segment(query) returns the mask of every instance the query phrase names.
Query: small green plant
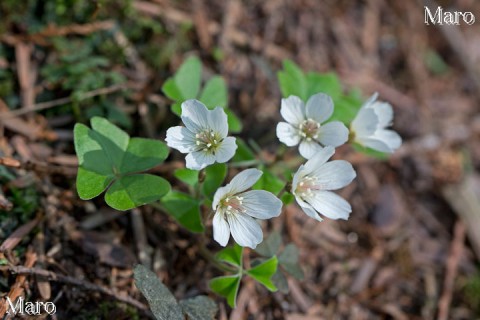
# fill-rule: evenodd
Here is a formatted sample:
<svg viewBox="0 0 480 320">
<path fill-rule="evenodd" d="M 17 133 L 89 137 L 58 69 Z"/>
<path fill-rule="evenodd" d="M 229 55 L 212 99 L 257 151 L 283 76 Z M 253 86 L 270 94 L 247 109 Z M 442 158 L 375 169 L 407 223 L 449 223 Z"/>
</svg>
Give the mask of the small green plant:
<svg viewBox="0 0 480 320">
<path fill-rule="evenodd" d="M 91 121 L 91 129 L 82 124 L 76 124 L 74 131 L 76 152 L 79 159 L 79 167 L 77 177 L 77 190 L 80 197 L 85 200 L 96 197 L 107 189 L 104 200 L 113 208 L 119 210 L 128 210 L 138 206 L 156 201 L 169 192 L 170 184 L 164 178 L 140 172 L 150 169 L 164 161 L 168 154 L 168 149 L 164 144 L 157 140 L 138 138 L 130 138 L 127 133 L 112 124 L 104 118 L 94 117 Z"/>
<path fill-rule="evenodd" d="M 270 291 L 288 292 L 287 276 L 303 279 L 298 250 L 293 243 L 283 245 L 280 233 L 274 232 L 264 240 L 262 228 L 258 221 L 275 218 L 282 213 L 282 206 L 296 201 L 306 215 L 318 221 L 326 218 L 347 220 L 352 210 L 349 202 L 333 192 L 348 185 L 357 176 L 352 165 L 344 160 L 329 161 L 337 148 L 347 143 L 356 144 L 383 154 L 392 152 L 400 146 L 401 140 L 397 133 L 387 128 L 393 120 L 393 110 L 389 104 L 376 101 L 375 95 L 362 105 L 362 100 L 357 90 L 345 94 L 336 74 L 305 73 L 291 61 L 285 61 L 278 77 L 283 96 L 279 112 L 285 120 L 276 125 L 277 138 L 288 147 L 299 145 L 299 153 L 303 158 L 288 162 L 283 158 L 288 149 L 282 145 L 275 160 L 267 161 L 261 157 L 261 148 L 254 141 L 246 142 L 230 134 L 241 131 L 241 121 L 228 109 L 227 86 L 220 76 L 212 76 L 202 88 L 202 65 L 198 58 L 190 56 L 173 76 L 165 81 L 162 92 L 173 101 L 172 112 L 181 117 L 182 124 L 168 129 L 166 135 L 167 146 L 185 154 L 185 167 L 172 172 L 176 180 L 173 190 L 165 178 L 144 172 L 164 162 L 170 152 L 161 141 L 129 137 L 127 133 L 103 118 L 93 117 L 90 128 L 80 123 L 75 126 L 75 147 L 79 160 L 77 190 L 82 199 L 94 198 L 106 190 L 105 202 L 117 210 L 128 210 L 148 203 L 170 214 L 184 229 L 201 235 L 200 252 L 213 266 L 226 273 L 209 281 L 211 291 L 225 297 L 230 307 L 234 307 L 243 276 L 248 276 Z M 183 319 L 186 313 L 191 319 L 212 319 L 217 311 L 212 301 L 202 296 L 178 302 L 164 285 L 145 267 L 140 266 L 135 269 L 135 282 L 149 302 L 152 310 L 158 319 Z M 223 249 L 214 254 L 208 250 L 205 241 L 210 233 L 205 222 L 212 218 L 213 232 L 212 237 Z M 244 255 L 248 254 L 244 247 L 256 249 L 256 255 L 248 266 L 244 266 Z M 234 168 L 239 171 L 228 183 L 223 182 Z M 230 235 L 236 244 L 229 246 Z"/>
<path fill-rule="evenodd" d="M 264 286 L 270 291 L 278 291 L 275 285 L 271 280 L 277 269 L 278 261 L 276 255 L 266 260 L 261 262 L 251 268 L 245 270 L 243 266 L 243 248 L 237 244 L 232 247 L 223 249 L 215 256 L 218 260 L 233 267 L 234 274 L 215 278 L 210 281 L 210 288 L 218 294 L 226 298 L 229 305 L 234 308 L 236 305 L 236 299 L 242 277 L 246 274 Z"/>
<path fill-rule="evenodd" d="M 10 172 L 7 168 L 2 166 L 0 169 L 0 185 L 9 187 L 4 189 L 6 200 L 10 202 L 12 209 L 8 211 L 0 209 L 0 239 L 4 239 L 18 227 L 34 218 L 37 209 L 39 205 L 39 199 L 38 194 L 34 186 L 29 186 L 22 188 L 20 188 L 7 184 L 16 178 L 16 176 Z"/>
<path fill-rule="evenodd" d="M 201 83 L 202 67 L 200 60 L 196 57 L 192 56 L 183 63 L 173 77 L 166 80 L 162 88 L 166 96 L 174 101 L 172 108 L 172 112 L 180 116 L 181 112 L 181 103 L 187 100 L 196 98 L 202 102 L 210 109 L 217 107 L 222 107 L 227 115 L 229 128 L 232 132 L 237 133 L 242 130 L 241 122 L 235 114 L 227 107 L 228 101 L 228 94 L 227 87 L 223 78 L 216 75 L 210 78 L 205 84 L 200 92 Z"/>
</svg>

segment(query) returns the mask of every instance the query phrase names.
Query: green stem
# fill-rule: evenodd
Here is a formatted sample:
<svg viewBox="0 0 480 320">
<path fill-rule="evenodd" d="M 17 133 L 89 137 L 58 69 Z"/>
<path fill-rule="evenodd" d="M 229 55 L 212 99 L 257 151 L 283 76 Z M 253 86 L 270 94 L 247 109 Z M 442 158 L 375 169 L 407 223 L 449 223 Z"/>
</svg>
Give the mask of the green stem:
<svg viewBox="0 0 480 320">
<path fill-rule="evenodd" d="M 264 163 L 262 161 L 258 159 L 253 159 L 255 160 L 238 161 L 240 162 L 231 163 L 230 162 L 229 167 L 247 167 L 260 164 Z"/>
<path fill-rule="evenodd" d="M 206 247 L 204 241 L 204 236 L 202 235 L 199 246 L 199 252 L 201 256 L 205 258 L 211 265 L 221 271 L 228 272 L 236 273 L 239 271 L 238 270 L 221 263 L 217 260 L 214 256 Z"/>
<path fill-rule="evenodd" d="M 205 235 L 203 234 L 202 233 L 199 239 L 199 252 L 202 257 L 214 267 L 221 271 L 225 272 L 229 272 L 236 273 L 239 271 L 227 265 L 220 263 L 214 256 L 207 248 L 205 244 Z M 163 212 L 165 212 L 165 210 L 161 204 L 159 203 L 154 203 L 156 202 L 149 204 L 153 207 Z"/>
</svg>

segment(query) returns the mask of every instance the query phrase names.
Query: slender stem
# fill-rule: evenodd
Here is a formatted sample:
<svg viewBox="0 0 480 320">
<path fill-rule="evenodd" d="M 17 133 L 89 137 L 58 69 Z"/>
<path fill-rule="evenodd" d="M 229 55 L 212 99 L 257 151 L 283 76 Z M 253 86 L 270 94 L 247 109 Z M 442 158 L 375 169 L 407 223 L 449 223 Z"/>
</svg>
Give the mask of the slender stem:
<svg viewBox="0 0 480 320">
<path fill-rule="evenodd" d="M 267 162 L 262 153 L 262 149 L 253 139 L 249 139 L 248 142 L 252 148 L 257 154 L 259 158 L 258 161 L 260 161 L 260 164 L 267 164 Z"/>
<path fill-rule="evenodd" d="M 254 165 L 262 164 L 263 163 L 262 161 L 258 159 L 253 159 L 255 160 L 251 160 L 241 161 L 229 164 L 229 167 L 248 167 Z"/>
<path fill-rule="evenodd" d="M 202 233 L 198 239 L 199 247 L 199 254 L 208 262 L 214 267 L 221 271 L 226 272 L 230 272 L 235 273 L 239 271 L 225 264 L 220 263 L 214 256 L 207 248 L 205 244 L 205 235 Z M 153 207 L 159 210 L 164 212 L 165 210 L 161 204 L 155 202 L 150 204 Z"/>
<path fill-rule="evenodd" d="M 235 273 L 239 271 L 225 264 L 220 263 L 208 249 L 206 248 L 204 240 L 204 235 L 202 234 L 199 245 L 199 252 L 210 264 L 216 268 L 221 271 Z"/>
</svg>

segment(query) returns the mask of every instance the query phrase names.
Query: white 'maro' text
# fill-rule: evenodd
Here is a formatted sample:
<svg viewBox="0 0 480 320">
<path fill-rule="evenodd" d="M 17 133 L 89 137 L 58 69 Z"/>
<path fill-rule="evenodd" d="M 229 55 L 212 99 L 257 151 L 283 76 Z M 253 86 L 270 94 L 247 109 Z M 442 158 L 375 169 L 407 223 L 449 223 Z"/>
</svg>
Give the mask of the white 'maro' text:
<svg viewBox="0 0 480 320">
<path fill-rule="evenodd" d="M 437 25 L 459 25 L 462 19 L 467 25 L 472 25 L 475 21 L 475 15 L 471 12 L 464 12 L 456 11 L 452 12 L 448 11 L 444 11 L 442 7 L 439 6 L 433 14 L 430 9 L 426 6 L 424 6 L 425 12 L 424 14 L 425 24 L 430 25 L 430 23 Z"/>
</svg>

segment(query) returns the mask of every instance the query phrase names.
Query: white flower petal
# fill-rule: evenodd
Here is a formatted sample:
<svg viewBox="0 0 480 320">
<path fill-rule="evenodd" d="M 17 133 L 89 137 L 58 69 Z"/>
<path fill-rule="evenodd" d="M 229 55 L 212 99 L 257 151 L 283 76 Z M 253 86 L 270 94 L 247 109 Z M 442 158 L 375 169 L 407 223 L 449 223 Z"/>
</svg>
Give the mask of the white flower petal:
<svg viewBox="0 0 480 320">
<path fill-rule="evenodd" d="M 204 104 L 199 101 L 194 99 L 190 99 L 182 103 L 181 107 L 182 111 L 181 118 L 183 122 L 190 131 L 197 133 L 201 131 L 209 128 L 209 117 L 208 113 L 209 111 Z"/>
<path fill-rule="evenodd" d="M 305 119 L 305 107 L 303 101 L 299 97 L 295 96 L 290 96 L 285 99 L 285 98 L 281 100 L 281 107 L 280 112 L 283 118 L 288 122 L 294 125 L 299 126 Z"/>
<path fill-rule="evenodd" d="M 228 133 L 228 125 L 227 116 L 223 108 L 217 106 L 214 110 L 210 111 L 208 111 L 208 118 L 209 128 L 213 129 L 214 132 L 219 133 L 222 138 L 226 137 Z"/>
<path fill-rule="evenodd" d="M 227 221 L 225 219 L 223 215 L 217 212 L 214 216 L 213 221 L 213 234 L 214 240 L 218 242 L 221 245 L 225 247 L 228 243 L 228 241 L 230 237 L 230 228 Z"/>
<path fill-rule="evenodd" d="M 330 146 L 337 147 L 345 143 L 348 139 L 349 132 L 346 126 L 342 122 L 338 121 L 333 121 L 320 126 L 318 134 L 319 134 L 318 140 L 322 145 L 326 146 Z"/>
<path fill-rule="evenodd" d="M 321 214 L 331 219 L 343 219 L 347 220 L 351 211 L 351 207 L 349 203 L 344 199 L 338 195 L 332 192 L 328 191 L 314 191 L 312 196 L 306 199 L 311 206 L 317 211 Z"/>
<path fill-rule="evenodd" d="M 336 190 L 344 187 L 350 183 L 356 176 L 355 171 L 350 163 L 344 160 L 335 160 L 324 164 L 311 174 L 316 178 L 315 185 L 319 186 L 323 190 Z"/>
<path fill-rule="evenodd" d="M 189 153 L 186 157 L 186 167 L 190 169 L 196 170 L 200 170 L 204 168 L 209 165 L 213 164 L 215 161 L 215 156 L 202 150 L 198 151 L 195 151 L 191 153 Z"/>
<path fill-rule="evenodd" d="M 375 133 L 379 122 L 378 117 L 373 109 L 367 108 L 361 108 L 354 119 L 351 124 L 352 131 L 354 131 L 356 137 L 367 137 Z"/>
<path fill-rule="evenodd" d="M 213 210 L 216 210 L 219 203 L 221 199 L 222 199 L 228 194 L 230 194 L 231 189 L 229 185 L 226 185 L 226 186 L 218 188 L 215 193 L 213 198 L 212 207 Z"/>
<path fill-rule="evenodd" d="M 355 141 L 364 146 L 381 152 L 392 153 L 393 151 L 386 143 L 376 138 L 368 137 L 362 138 L 360 137 L 355 139 Z"/>
<path fill-rule="evenodd" d="M 285 122 L 279 122 L 276 129 L 276 133 L 279 140 L 283 143 L 288 146 L 293 146 L 297 145 L 300 141 L 301 138 L 299 134 L 299 130 L 294 127 L 290 124 Z"/>
<path fill-rule="evenodd" d="M 251 217 L 240 213 L 235 214 L 227 214 L 226 216 L 230 227 L 231 233 L 234 239 L 240 246 L 245 247 L 249 247 L 255 249 L 258 244 L 262 242 L 263 238 L 263 233 L 261 228 L 259 224 Z"/>
<path fill-rule="evenodd" d="M 307 102 L 306 107 L 306 114 L 307 118 L 310 118 L 314 120 L 319 123 L 323 123 L 333 115 L 334 107 L 333 102 L 331 97 L 323 93 L 319 93 L 310 97 Z"/>
<path fill-rule="evenodd" d="M 311 141 L 310 141 L 305 140 L 300 143 L 299 150 L 300 155 L 305 158 L 308 159 L 312 158 L 315 154 L 323 149 L 323 148 L 320 144 L 313 140 Z"/>
<path fill-rule="evenodd" d="M 248 189 L 256 183 L 263 173 L 264 172 L 254 168 L 244 170 L 235 176 L 230 182 L 230 183 L 225 186 L 230 189 L 229 194 L 236 194 L 244 191 Z"/>
<path fill-rule="evenodd" d="M 258 219 L 267 219 L 279 216 L 281 212 L 282 205 L 282 201 L 277 198 L 276 196 L 269 192 L 264 190 L 252 190 L 237 195 L 243 197 L 243 201 L 242 208 L 246 210 L 246 214 Z"/>
<path fill-rule="evenodd" d="M 302 166 L 299 168 L 298 172 L 302 172 L 302 176 L 308 175 L 317 170 L 323 165 L 327 162 L 328 159 L 332 157 L 335 152 L 334 148 L 330 146 L 327 146 L 318 152 Z"/>
<path fill-rule="evenodd" d="M 380 140 L 384 143 L 390 148 L 392 152 L 400 147 L 402 140 L 400 136 L 395 131 L 391 130 L 377 130 L 373 136 L 371 137 L 378 140 Z"/>
<path fill-rule="evenodd" d="M 376 92 L 375 92 L 366 100 L 362 106 L 362 108 L 370 108 L 373 103 L 375 102 L 378 97 L 378 93 Z"/>
<path fill-rule="evenodd" d="M 295 197 L 297 202 L 301 208 L 308 216 L 317 220 L 321 222 L 323 220 L 318 213 L 314 210 L 312 206 L 305 202 L 299 197 Z"/>
<path fill-rule="evenodd" d="M 216 159 L 216 161 L 220 163 L 224 163 L 230 160 L 235 154 L 236 148 L 237 150 L 236 138 L 232 137 L 225 137 L 218 149 L 217 150 L 215 155 Z"/>
<path fill-rule="evenodd" d="M 301 178 L 305 175 L 304 172 L 305 172 L 304 167 L 304 165 L 300 165 L 300 166 L 297 171 L 293 176 L 291 189 L 291 193 L 294 194 L 295 191 Z"/>
<path fill-rule="evenodd" d="M 385 128 L 391 125 L 392 123 L 394 113 L 391 105 L 387 103 L 383 102 L 377 102 L 373 103 L 371 108 L 374 110 L 379 120 L 378 127 L 379 128 Z"/>
<path fill-rule="evenodd" d="M 188 153 L 193 151 L 197 148 L 194 134 L 186 128 L 179 126 L 175 126 L 177 127 L 172 127 L 167 130 L 166 137 L 165 141 L 166 141 L 168 146 L 176 149 L 183 153 Z"/>
</svg>

